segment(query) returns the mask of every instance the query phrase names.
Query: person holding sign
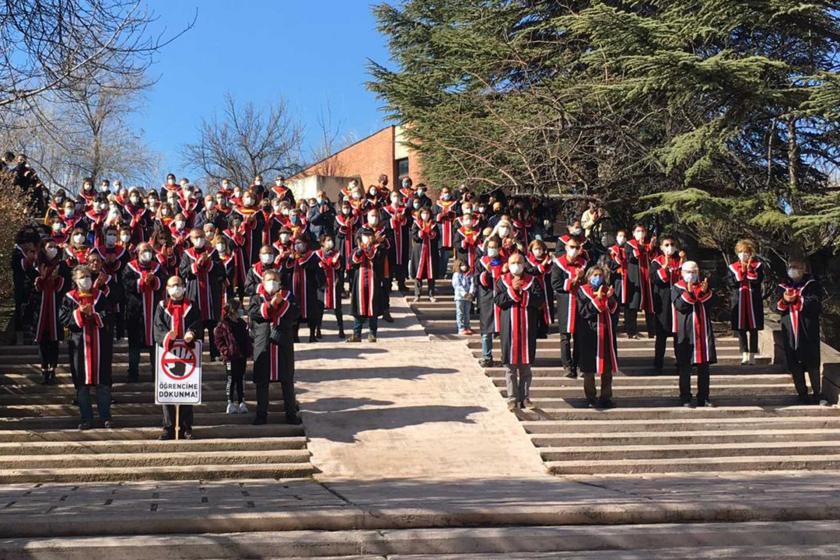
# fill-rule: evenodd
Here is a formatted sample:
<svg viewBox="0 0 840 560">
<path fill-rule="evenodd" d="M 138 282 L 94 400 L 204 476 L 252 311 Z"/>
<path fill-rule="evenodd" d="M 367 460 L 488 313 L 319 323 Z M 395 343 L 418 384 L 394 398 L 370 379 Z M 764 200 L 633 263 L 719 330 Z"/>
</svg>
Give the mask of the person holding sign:
<svg viewBox="0 0 840 560">
<path fill-rule="evenodd" d="M 112 344 L 105 338 L 111 332 L 106 328 L 107 310 L 109 305 L 106 295 L 94 285 L 93 274 L 89 267 L 82 265 L 73 269 L 72 278 L 75 288 L 65 294 L 59 314 L 60 323 L 69 329 L 73 349 L 71 360 L 74 364 L 74 383 L 77 388 L 77 397 L 81 414 L 80 430 L 90 429 L 93 416 L 92 406 L 90 398 L 90 386 L 96 386 L 97 407 L 99 416 L 106 428 L 112 428 L 110 411 L 111 399 L 111 378 Z"/>
<path fill-rule="evenodd" d="M 300 424 L 294 388 L 294 331 L 300 312 L 294 297 L 290 291 L 281 287 L 281 276 L 276 270 L 266 270 L 255 295 L 251 297 L 248 313 L 251 323 L 251 330 L 254 341 L 253 348 L 254 359 L 253 374 L 257 397 L 257 412 L 253 425 L 267 424 L 269 397 L 269 383 L 280 382 L 283 395 L 284 407 L 286 419 L 289 424 Z"/>
<path fill-rule="evenodd" d="M 159 303 L 155 312 L 154 323 L 154 337 L 156 344 L 166 349 L 178 340 L 182 340 L 188 345 L 192 345 L 196 337 L 196 332 L 200 332 L 202 325 L 202 319 L 199 309 L 190 300 L 185 297 L 186 291 L 182 278 L 172 275 L 167 281 L 166 286 L 167 298 Z M 193 408 L 190 404 L 181 406 L 179 422 L 180 437 L 184 439 L 192 439 Z M 164 405 L 163 410 L 163 432 L 160 437 L 161 440 L 169 440 L 174 438 L 175 434 L 174 418 L 176 414 L 176 405 Z"/>
</svg>

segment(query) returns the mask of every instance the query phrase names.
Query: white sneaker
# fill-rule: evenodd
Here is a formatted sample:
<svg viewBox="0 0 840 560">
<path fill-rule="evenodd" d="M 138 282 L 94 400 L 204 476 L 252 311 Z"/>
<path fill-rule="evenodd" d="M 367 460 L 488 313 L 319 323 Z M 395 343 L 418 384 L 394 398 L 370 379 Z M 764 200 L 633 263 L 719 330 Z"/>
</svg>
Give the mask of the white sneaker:
<svg viewBox="0 0 840 560">
<path fill-rule="evenodd" d="M 241 414 L 246 414 L 248 413 L 248 409 L 244 401 L 238 404 L 238 413 Z"/>
<path fill-rule="evenodd" d="M 748 365 L 750 362 L 750 354 L 747 352 L 743 352 L 742 355 L 741 365 Z"/>
<path fill-rule="evenodd" d="M 754 353 L 750 353 L 749 356 L 749 365 L 755 365 L 756 363 L 756 356 Z"/>
<path fill-rule="evenodd" d="M 237 408 L 236 404 L 231 401 L 229 401 L 227 405 L 226 412 L 228 415 L 232 415 L 237 414 Z"/>
</svg>

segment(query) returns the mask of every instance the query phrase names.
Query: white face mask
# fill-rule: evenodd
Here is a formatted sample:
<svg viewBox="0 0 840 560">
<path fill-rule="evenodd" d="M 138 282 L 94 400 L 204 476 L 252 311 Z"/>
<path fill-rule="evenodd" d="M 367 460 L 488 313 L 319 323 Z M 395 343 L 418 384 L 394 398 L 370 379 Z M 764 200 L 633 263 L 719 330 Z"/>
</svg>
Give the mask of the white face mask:
<svg viewBox="0 0 840 560">
<path fill-rule="evenodd" d="M 472 219 L 470 218 L 462 218 L 462 224 L 467 227 L 472 226 Z"/>
<path fill-rule="evenodd" d="M 216 250 L 220 253 L 224 253 L 226 249 L 226 247 L 224 243 L 219 243 L 215 245 Z"/>
<path fill-rule="evenodd" d="M 422 215 L 421 213 L 421 219 L 424 221 L 429 221 L 430 217 L 431 216 L 427 213 L 423 213 Z"/>
<path fill-rule="evenodd" d="M 116 235 L 107 235 L 105 238 L 105 242 L 108 247 L 113 247 L 116 243 L 117 238 Z"/>
<path fill-rule="evenodd" d="M 498 229 L 498 232 L 501 237 L 505 237 L 509 235 L 510 231 L 508 227 L 502 227 Z"/>
<path fill-rule="evenodd" d="M 208 210 L 212 210 L 214 209 L 216 204 L 215 201 L 211 200 L 205 203 L 205 205 Z"/>
<path fill-rule="evenodd" d="M 185 293 L 185 288 L 179 285 L 174 286 L 168 286 L 167 291 L 168 295 L 173 299 L 178 300 L 182 299 Z"/>
<path fill-rule="evenodd" d="M 62 225 L 59 223 L 54 223 L 52 226 L 52 231 L 55 232 L 60 232 L 62 229 Z"/>
<path fill-rule="evenodd" d="M 122 243 L 126 243 L 130 242 L 131 236 L 128 234 L 124 234 L 120 236 L 120 239 Z"/>
<path fill-rule="evenodd" d="M 394 206 L 398 206 L 400 202 L 400 198 L 395 196 L 396 197 L 391 197 L 391 204 Z"/>
<path fill-rule="evenodd" d="M 645 232 L 644 231 L 640 231 L 636 230 L 638 231 L 634 231 L 634 239 L 638 241 L 642 241 L 643 240 L 645 236 Z"/>
<path fill-rule="evenodd" d="M 185 227 L 185 222 L 181 221 L 176 221 L 175 224 L 177 229 L 179 230 L 183 230 Z"/>
<path fill-rule="evenodd" d="M 73 242 L 78 245 L 82 244 L 83 243 L 85 238 L 82 234 L 77 234 L 72 237 Z"/>
<path fill-rule="evenodd" d="M 242 199 L 245 206 L 251 206 L 254 202 L 253 198 L 251 197 L 246 197 Z"/>
<path fill-rule="evenodd" d="M 138 196 L 131 196 L 130 199 L 131 204 L 136 205 L 138 205 L 140 200 Z"/>
<path fill-rule="evenodd" d="M 372 225 L 377 225 L 379 221 L 379 220 L 378 216 L 372 215 L 373 216 L 368 216 L 368 223 Z"/>
<path fill-rule="evenodd" d="M 514 263 L 509 265 L 509 269 L 510 271 L 514 276 L 518 276 L 522 274 L 524 270 L 524 266 L 520 263 Z"/>
<path fill-rule="evenodd" d="M 450 200 L 451 196 L 451 194 L 449 193 L 443 193 L 441 196 L 441 198 L 445 201 L 446 201 Z"/>
<path fill-rule="evenodd" d="M 206 243 L 206 239 L 203 237 L 199 238 L 192 239 L 192 243 L 194 247 L 200 249 L 204 247 Z"/>
<path fill-rule="evenodd" d="M 361 198 L 361 194 L 357 192 L 353 192 L 351 196 L 352 196 L 353 199 L 357 200 Z"/>
<path fill-rule="evenodd" d="M 334 245 L 334 243 L 332 240 L 328 240 L 324 242 L 324 247 L 326 250 L 330 250 L 333 249 Z"/>
<path fill-rule="evenodd" d="M 102 193 L 108 193 L 110 190 L 111 189 L 107 186 L 102 185 L 104 186 L 100 186 L 99 191 Z"/>
<path fill-rule="evenodd" d="M 306 245 L 302 243 L 296 243 L 295 245 L 295 249 L 298 253 L 302 253 L 305 251 L 306 247 Z"/>
<path fill-rule="evenodd" d="M 342 208 L 342 214 L 345 215 L 349 215 L 351 210 L 348 208 Z"/>
<path fill-rule="evenodd" d="M 370 196 L 375 196 L 377 193 L 377 189 L 373 187 L 368 190 Z"/>
<path fill-rule="evenodd" d="M 787 273 L 790 278 L 795 281 L 799 281 L 804 275 L 803 270 L 796 268 L 788 268 Z"/>
<path fill-rule="evenodd" d="M 75 210 L 74 208 L 66 208 L 64 212 L 64 214 L 67 218 L 71 218 L 74 216 Z"/>
<path fill-rule="evenodd" d="M 667 246 L 662 248 L 662 252 L 667 256 L 671 256 L 676 252 L 676 248 L 675 247 L 671 245 L 672 246 Z"/>
<path fill-rule="evenodd" d="M 682 274 L 683 281 L 687 283 L 697 283 L 699 280 L 699 273 L 695 271 L 683 271 Z"/>
<path fill-rule="evenodd" d="M 572 228 L 574 229 L 570 229 L 570 235 L 574 236 L 578 236 L 582 234 L 582 229 L 578 228 Z"/>
<path fill-rule="evenodd" d="M 538 258 L 542 258 L 544 254 L 544 251 L 541 249 L 534 249 L 533 252 L 534 256 Z"/>
<path fill-rule="evenodd" d="M 493 257 L 497 257 L 499 254 L 499 249 L 494 247 L 488 247 L 487 252 L 488 256 Z"/>
<path fill-rule="evenodd" d="M 45 254 L 47 258 L 51 260 L 54 259 L 58 252 L 57 248 L 53 247 L 49 247 L 45 249 Z"/>
<path fill-rule="evenodd" d="M 616 243 L 620 246 L 621 246 L 626 243 L 626 239 L 625 235 L 621 234 L 616 237 Z"/>
<path fill-rule="evenodd" d="M 265 291 L 270 294 L 274 294 L 278 291 L 280 287 L 279 282 L 273 280 L 269 280 L 264 283 Z"/>
<path fill-rule="evenodd" d="M 260 262 L 261 262 L 265 265 L 271 264 L 272 263 L 274 258 L 272 254 L 260 254 Z"/>
<path fill-rule="evenodd" d="M 574 259 L 579 253 L 579 249 L 575 248 L 571 248 L 573 249 L 567 249 L 566 252 L 567 258 L 572 259 Z"/>
<path fill-rule="evenodd" d="M 83 291 L 89 291 L 92 285 L 92 281 L 91 278 L 87 277 L 82 277 L 77 282 L 78 287 Z"/>
<path fill-rule="evenodd" d="M 281 234 L 279 237 L 279 239 L 282 244 L 286 244 L 288 242 L 289 238 L 289 234 Z"/>
<path fill-rule="evenodd" d="M 739 260 L 743 262 L 746 262 L 750 260 L 751 254 L 746 252 L 739 252 L 738 255 Z"/>
<path fill-rule="evenodd" d="M 141 253 L 140 252 L 139 258 L 140 262 L 146 264 L 151 263 L 154 256 L 154 254 L 150 251 L 145 251 Z"/>
</svg>

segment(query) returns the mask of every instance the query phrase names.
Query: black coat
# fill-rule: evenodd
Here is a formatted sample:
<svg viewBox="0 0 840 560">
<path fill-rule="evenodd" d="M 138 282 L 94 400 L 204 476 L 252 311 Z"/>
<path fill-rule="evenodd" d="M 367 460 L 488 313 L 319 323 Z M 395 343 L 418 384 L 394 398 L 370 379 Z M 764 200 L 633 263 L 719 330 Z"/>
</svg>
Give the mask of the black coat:
<svg viewBox="0 0 840 560">
<path fill-rule="evenodd" d="M 418 279 L 434 279 L 438 270 L 439 250 L 439 231 L 433 221 L 425 225 L 421 224 L 419 220 L 415 220 L 411 228 L 412 248 L 412 262 L 414 269 L 414 277 Z"/>
<path fill-rule="evenodd" d="M 508 272 L 498 280 L 496 287 L 495 303 L 501 308 L 501 331 L 500 338 L 502 363 L 511 366 L 531 365 L 535 362 L 537 339 L 537 325 L 544 299 L 539 283 L 532 277 L 526 274 L 522 276 L 522 285 L 519 292 L 513 289 L 513 276 Z"/>
<path fill-rule="evenodd" d="M 691 346 L 691 364 L 711 364 L 716 363 L 716 355 L 715 342 L 710 315 L 714 302 L 714 294 L 710 291 L 703 296 L 688 292 L 686 284 L 682 280 L 672 286 L 672 300 L 677 312 L 677 321 L 676 344 Z"/>
<path fill-rule="evenodd" d="M 198 253 L 193 247 L 183 252 L 180 264 L 180 275 L 186 282 L 187 298 L 196 304 L 203 320 L 218 320 L 221 316 L 222 297 L 226 275 L 225 270 L 214 251 L 206 249 L 204 253 Z M 207 255 L 208 259 L 200 267 L 197 262 L 202 255 Z"/>
<path fill-rule="evenodd" d="M 642 310 L 653 313 L 652 288 L 650 273 L 650 260 L 655 257 L 656 248 L 649 240 L 638 242 L 634 239 L 626 241 L 625 248 L 627 259 L 627 285 L 628 289 L 627 302 L 628 307 L 633 310 Z"/>
<path fill-rule="evenodd" d="M 37 273 L 33 286 L 31 316 L 34 321 L 33 328 L 33 337 L 36 342 L 47 341 L 59 341 L 64 339 L 64 329 L 59 316 L 65 292 L 70 285 L 69 276 L 65 262 L 56 258 L 51 265 L 42 260 L 33 271 Z M 42 271 L 46 271 L 49 276 L 46 280 L 41 278 Z"/>
<path fill-rule="evenodd" d="M 273 270 L 281 272 L 281 283 L 282 281 L 282 272 L 274 265 L 265 266 L 261 261 L 257 261 L 247 272 L 245 281 L 244 294 L 248 296 L 251 296 L 255 294 L 262 281 L 263 275 L 266 270 Z"/>
<path fill-rule="evenodd" d="M 155 311 L 154 322 L 154 339 L 156 344 L 160 346 L 165 346 L 177 339 L 183 339 L 183 337 L 188 331 L 192 331 L 194 335 L 201 329 L 202 325 L 201 316 L 197 305 L 186 298 L 183 301 L 180 325 L 175 325 L 173 319 L 172 305 L 168 298 L 159 302 Z M 177 332 L 180 336 L 175 337 L 171 336 L 173 331 Z"/>
<path fill-rule="evenodd" d="M 568 261 L 567 255 L 563 254 L 553 258 L 551 272 L 551 285 L 554 292 L 554 297 L 556 308 L 556 316 L 561 334 L 574 334 L 576 325 L 578 286 L 576 282 L 578 271 L 585 271 L 588 266 L 586 259 L 581 255 L 576 256 L 572 262 Z"/>
<path fill-rule="evenodd" d="M 326 279 L 320 264 L 320 259 L 314 251 L 303 255 L 297 259 L 291 256 L 285 261 L 285 269 L 290 278 L 289 286 L 300 309 L 300 319 L 308 321 L 310 325 L 316 325 L 320 320 L 323 313 L 322 289 L 326 283 Z"/>
<path fill-rule="evenodd" d="M 352 271 L 353 275 L 351 301 L 351 312 L 354 317 L 377 317 L 382 315 L 384 311 L 384 269 L 387 256 L 387 247 L 382 245 L 365 249 L 359 247 L 352 253 Z"/>
<path fill-rule="evenodd" d="M 149 347 L 154 344 L 154 315 L 162 296 L 166 278 L 163 268 L 155 259 L 147 266 L 141 265 L 137 259 L 128 263 L 122 274 L 122 284 L 125 295 L 126 305 L 126 325 L 130 342 L 140 342 L 140 346 Z"/>
<path fill-rule="evenodd" d="M 276 306 L 271 305 L 272 298 L 260 286 L 250 301 L 248 313 L 253 344 L 254 361 L 253 370 L 253 382 L 260 384 L 293 378 L 295 366 L 293 328 L 299 317 L 299 308 L 291 292 L 285 289 L 278 292 L 283 300 Z"/>
<path fill-rule="evenodd" d="M 792 371 L 796 371 L 803 367 L 809 371 L 818 370 L 821 361 L 820 348 L 820 316 L 822 309 L 822 290 L 817 278 L 807 276 L 798 282 L 789 281 L 780 285 L 778 293 L 776 308 L 781 315 L 782 337 L 788 368 Z M 786 290 L 792 290 L 799 296 L 799 300 L 791 303 L 785 302 L 782 296 Z"/>
<path fill-rule="evenodd" d="M 106 294 L 94 288 L 88 296 L 83 296 L 75 289 L 65 293 L 59 313 L 61 324 L 68 328 L 75 349 L 71 357 L 74 367 L 74 382 L 75 386 L 92 385 L 110 385 L 113 353 L 113 334 L 107 326 L 107 309 L 109 305 Z M 82 314 L 80 308 L 85 303 L 92 304 L 93 313 L 87 317 Z"/>
<path fill-rule="evenodd" d="M 656 324 L 661 333 L 673 334 L 676 327 L 676 309 L 672 302 L 671 296 L 673 285 L 681 280 L 681 264 L 678 257 L 668 258 L 664 255 L 660 255 L 651 261 L 651 273 L 653 304 Z"/>
<path fill-rule="evenodd" d="M 578 364 L 582 372 L 599 374 L 614 373 L 618 370 L 616 329 L 618 302 L 614 295 L 608 298 L 602 299 L 597 298 L 591 286 L 587 284 L 578 288 L 577 301 L 577 313 L 575 337 L 575 345 Z"/>
<path fill-rule="evenodd" d="M 480 320 L 480 333 L 485 334 L 491 334 L 500 332 L 501 324 L 501 309 L 495 304 L 496 289 L 497 283 L 502 276 L 502 269 L 505 263 L 500 259 L 492 259 L 488 255 L 479 259 L 477 267 L 478 275 L 477 298 Z"/>
<path fill-rule="evenodd" d="M 753 259 L 745 269 L 740 261 L 733 262 L 727 269 L 726 284 L 729 289 L 730 301 L 731 324 L 733 330 L 762 330 L 764 325 L 764 310 L 762 298 L 762 286 L 764 278 L 764 268 L 759 260 Z"/>
</svg>

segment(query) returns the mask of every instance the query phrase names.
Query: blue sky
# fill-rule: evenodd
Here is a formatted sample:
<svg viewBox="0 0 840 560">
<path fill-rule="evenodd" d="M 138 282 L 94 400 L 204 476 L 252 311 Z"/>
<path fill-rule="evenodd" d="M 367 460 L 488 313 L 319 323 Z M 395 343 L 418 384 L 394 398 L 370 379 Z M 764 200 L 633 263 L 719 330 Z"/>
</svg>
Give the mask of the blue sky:
<svg viewBox="0 0 840 560">
<path fill-rule="evenodd" d="M 363 86 L 368 77 L 366 66 L 368 58 L 381 62 L 388 60 L 385 38 L 377 32 L 370 2 L 354 0 L 149 0 L 149 5 L 159 16 L 158 27 L 165 27 L 172 33 L 190 23 L 197 9 L 197 20 L 194 27 L 158 54 L 149 74 L 159 81 L 147 95 L 143 110 L 136 118 L 136 124 L 145 131 L 144 137 L 153 150 L 163 155 L 165 168 L 179 175 L 190 173 L 197 178 L 201 175 L 195 170 L 185 169 L 181 163 L 181 149 L 184 144 L 195 140 L 200 122 L 218 112 L 226 92 L 231 92 L 238 100 L 266 104 L 280 96 L 285 98 L 291 111 L 305 127 L 304 157 L 317 143 L 319 113 L 330 103 L 334 122 L 339 121 L 343 133 L 360 139 L 385 125 L 385 114 L 379 110 L 380 102 Z"/>
</svg>

